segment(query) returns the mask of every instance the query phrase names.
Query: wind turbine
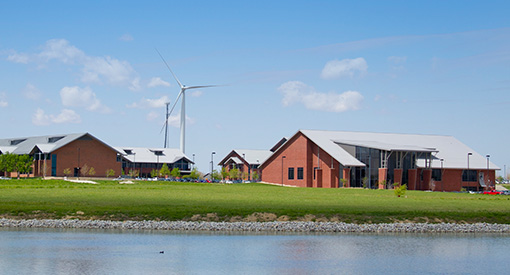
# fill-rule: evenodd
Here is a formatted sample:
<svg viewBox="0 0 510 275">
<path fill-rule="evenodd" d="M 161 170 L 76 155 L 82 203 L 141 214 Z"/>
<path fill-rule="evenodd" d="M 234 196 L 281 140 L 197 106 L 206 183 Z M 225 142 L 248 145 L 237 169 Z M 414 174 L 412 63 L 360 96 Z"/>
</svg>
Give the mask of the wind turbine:
<svg viewBox="0 0 510 275">
<path fill-rule="evenodd" d="M 185 101 L 185 94 L 186 90 L 221 86 L 222 85 L 212 85 L 190 86 L 186 86 L 181 83 L 172 70 L 158 50 L 156 49 L 157 52 L 165 64 L 180 87 L 180 91 L 169 113 L 167 113 L 165 124 L 167 128 L 169 117 L 182 95 L 181 104 L 180 129 L 180 149 L 184 155 L 185 153 L 185 126 L 186 122 Z M 166 146 L 166 140 L 165 143 Z"/>
</svg>

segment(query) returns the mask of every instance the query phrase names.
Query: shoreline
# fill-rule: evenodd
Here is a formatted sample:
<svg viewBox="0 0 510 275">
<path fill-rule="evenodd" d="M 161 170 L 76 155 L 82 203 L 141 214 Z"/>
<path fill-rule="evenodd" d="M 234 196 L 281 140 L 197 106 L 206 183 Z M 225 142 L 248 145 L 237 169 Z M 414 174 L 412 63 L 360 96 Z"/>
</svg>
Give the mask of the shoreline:
<svg viewBox="0 0 510 275">
<path fill-rule="evenodd" d="M 287 232 L 292 233 L 487 233 L 510 234 L 510 224 L 497 224 L 481 223 L 467 224 L 445 223 L 393 223 L 371 224 L 355 224 L 339 222 L 313 222 L 291 221 L 256 222 L 214 222 L 192 221 L 119 221 L 97 220 L 59 219 L 23 219 L 19 220 L 2 218 L 0 221 L 0 228 L 39 228 L 62 229 L 105 229 L 138 230 L 213 232 L 254 232 L 283 233 Z"/>
</svg>

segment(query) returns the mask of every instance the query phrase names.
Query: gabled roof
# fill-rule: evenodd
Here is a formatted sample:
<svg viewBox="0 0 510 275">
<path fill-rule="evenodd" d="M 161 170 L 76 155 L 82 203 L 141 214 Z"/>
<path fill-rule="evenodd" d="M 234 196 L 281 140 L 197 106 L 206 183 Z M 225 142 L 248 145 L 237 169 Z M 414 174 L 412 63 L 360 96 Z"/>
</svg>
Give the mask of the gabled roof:
<svg viewBox="0 0 510 275">
<path fill-rule="evenodd" d="M 193 163 L 181 150 L 173 148 L 157 148 L 135 147 L 115 147 L 116 150 L 120 152 L 123 156 L 123 158 L 133 163 L 174 163 L 182 159 L 184 159 L 189 162 Z"/>
<path fill-rule="evenodd" d="M 89 136 L 94 139 L 113 149 L 113 148 L 96 138 L 88 133 L 76 133 L 74 134 L 50 135 L 44 136 L 24 137 L 20 138 L 16 138 L 0 139 L 0 148 L 4 148 L 6 151 L 0 149 L 4 153 L 8 151 L 15 154 L 32 154 L 37 151 L 41 151 L 43 153 L 50 153 L 76 140 L 85 136 Z"/>
<path fill-rule="evenodd" d="M 487 169 L 487 159 L 453 137 L 452 136 L 430 135 L 408 134 L 379 133 L 363 132 L 333 131 L 308 130 L 300 130 L 294 136 L 301 133 L 343 165 L 346 166 L 366 166 L 340 145 L 359 146 L 393 152 L 402 151 L 424 153 L 430 153 L 432 156 L 431 168 L 441 168 L 441 159 L 443 159 L 443 168 L 460 169 L 467 169 L 467 163 L 468 153 L 473 154 L 469 156 L 469 169 Z M 418 167 L 425 167 L 425 159 L 420 157 L 417 161 Z M 491 162 L 489 162 L 489 169 L 501 169 Z"/>
<path fill-rule="evenodd" d="M 241 164 L 241 163 L 245 162 L 249 165 L 257 165 L 261 164 L 271 156 L 273 152 L 266 150 L 261 150 L 241 149 L 234 149 L 224 158 L 217 164 L 222 165 L 227 162 L 231 159 L 237 164 Z"/>
</svg>

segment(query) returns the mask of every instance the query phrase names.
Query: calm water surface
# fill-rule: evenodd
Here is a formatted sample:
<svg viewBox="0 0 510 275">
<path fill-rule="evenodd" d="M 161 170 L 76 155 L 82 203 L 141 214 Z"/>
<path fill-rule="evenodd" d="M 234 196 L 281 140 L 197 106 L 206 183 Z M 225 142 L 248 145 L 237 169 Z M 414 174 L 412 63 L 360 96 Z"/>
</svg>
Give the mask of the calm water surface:
<svg viewBox="0 0 510 275">
<path fill-rule="evenodd" d="M 286 234 L 244 234 L 126 231 L 24 229 L 20 230 L 0 229 L 0 274 L 7 274 L 382 274 L 508 274 L 510 267 L 510 237 L 490 235 L 385 235 L 329 234 L 314 235 Z"/>
</svg>

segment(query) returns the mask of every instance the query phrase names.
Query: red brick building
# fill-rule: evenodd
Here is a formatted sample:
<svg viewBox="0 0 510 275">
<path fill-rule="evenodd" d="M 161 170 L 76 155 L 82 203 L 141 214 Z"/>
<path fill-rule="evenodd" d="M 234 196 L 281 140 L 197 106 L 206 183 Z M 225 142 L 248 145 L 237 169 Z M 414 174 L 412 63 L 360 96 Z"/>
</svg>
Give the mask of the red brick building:
<svg viewBox="0 0 510 275">
<path fill-rule="evenodd" d="M 113 169 L 115 176 L 121 175 L 121 162 L 117 150 L 88 133 L 80 133 L 78 134 L 72 134 L 4 139 L 0 139 L 0 154 L 9 152 L 14 154 L 23 155 L 29 155 L 33 157 L 34 162 L 31 176 L 55 176 L 59 177 L 68 176 L 88 176 L 92 174 L 97 177 L 106 177 L 106 170 Z M 6 176 L 17 176 L 16 173 Z M 90 173 L 91 168 L 94 172 Z"/>
<path fill-rule="evenodd" d="M 245 175 L 247 180 L 256 180 L 260 179 L 260 171 L 259 167 L 267 158 L 273 154 L 273 152 L 269 150 L 258 150 L 238 149 L 233 150 L 218 163 L 218 165 L 223 166 L 228 173 L 233 169 L 238 169 L 242 175 Z"/>
<path fill-rule="evenodd" d="M 407 185 L 409 190 L 458 191 L 462 188 L 469 190 L 480 190 L 493 188 L 495 183 L 495 171 L 500 169 L 489 161 L 489 156 L 484 157 L 451 136 L 371 133 L 334 131 L 300 130 L 270 156 L 260 167 L 262 182 L 302 187 L 337 188 L 342 186 L 376 188 L 383 182 L 388 186 L 396 182 Z"/>
<path fill-rule="evenodd" d="M 34 160 L 31 176 L 52 176 L 61 177 L 65 176 L 84 177 L 88 176 L 101 177 L 106 177 L 108 170 L 114 170 L 113 177 L 129 173 L 129 170 L 137 170 L 141 176 L 149 177 L 151 169 L 160 169 L 165 162 L 170 170 L 177 166 L 183 174 L 189 173 L 191 161 L 179 149 L 159 148 L 152 149 L 148 148 L 113 147 L 105 143 L 88 133 L 80 133 L 72 134 L 18 138 L 0 139 L 0 154 L 11 153 L 19 155 L 30 155 Z M 5 176 L 17 177 L 15 172 Z"/>
</svg>

